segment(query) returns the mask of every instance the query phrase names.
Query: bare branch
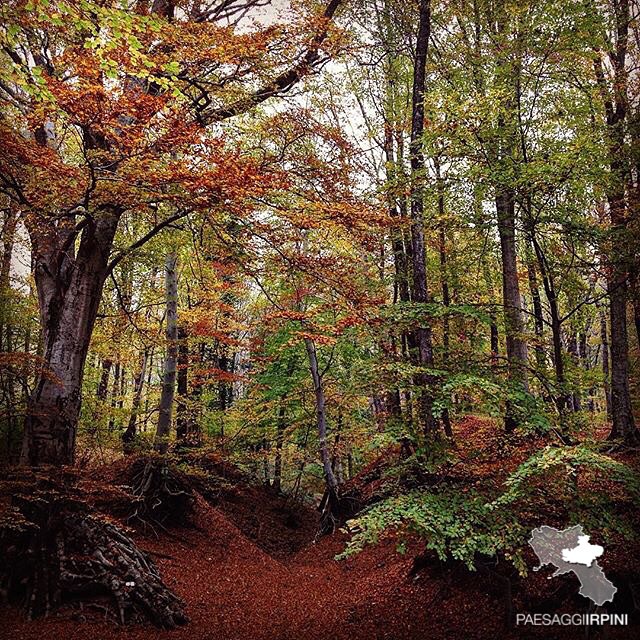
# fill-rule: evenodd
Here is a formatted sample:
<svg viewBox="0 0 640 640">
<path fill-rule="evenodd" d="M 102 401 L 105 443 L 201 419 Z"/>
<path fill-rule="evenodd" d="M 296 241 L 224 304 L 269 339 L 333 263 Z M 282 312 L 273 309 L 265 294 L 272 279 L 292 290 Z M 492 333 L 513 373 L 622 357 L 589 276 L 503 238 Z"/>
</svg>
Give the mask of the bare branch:
<svg viewBox="0 0 640 640">
<path fill-rule="evenodd" d="M 110 275 L 117 265 L 127 256 L 138 249 L 149 241 L 165 228 L 190 214 L 188 210 L 177 213 L 154 226 L 151 230 L 135 242 L 125 249 L 117 253 L 115 257 L 111 261 L 107 268 L 107 274 Z"/>
</svg>

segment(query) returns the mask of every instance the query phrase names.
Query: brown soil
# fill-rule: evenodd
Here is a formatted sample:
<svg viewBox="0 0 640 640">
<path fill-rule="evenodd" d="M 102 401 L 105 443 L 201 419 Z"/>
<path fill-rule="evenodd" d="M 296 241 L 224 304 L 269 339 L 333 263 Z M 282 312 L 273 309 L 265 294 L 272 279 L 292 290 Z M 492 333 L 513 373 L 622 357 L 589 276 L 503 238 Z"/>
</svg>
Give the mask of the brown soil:
<svg viewBox="0 0 640 640">
<path fill-rule="evenodd" d="M 222 480 L 218 489 L 196 488 L 192 523 L 188 527 L 152 530 L 140 528 L 130 533 L 140 548 L 150 554 L 160 569 L 163 581 L 185 601 L 190 623 L 171 632 L 140 625 L 121 627 L 103 619 L 105 614 L 89 607 L 69 606 L 46 618 L 28 622 L 16 607 L 0 607 L 0 637 L 15 640 L 97 640 L 117 638 L 124 640 L 410 640 L 469 640 L 535 638 L 585 638 L 585 629 L 508 627 L 504 583 L 491 571 L 471 573 L 459 566 L 444 566 L 431 560 L 412 573 L 413 560 L 423 549 L 415 540 L 403 555 L 396 552 L 396 542 L 390 538 L 344 562 L 333 558 L 344 549 L 346 534 L 341 532 L 315 540 L 318 517 L 312 509 L 298 508 L 292 512 L 287 501 L 261 486 L 251 485 L 237 469 L 213 470 Z M 548 572 L 540 572 L 515 583 L 513 604 L 515 611 L 523 611 L 523 603 L 555 598 L 565 602 L 568 611 L 588 611 L 586 600 L 574 595 L 578 584 L 569 576 L 546 580 Z M 127 463 L 117 462 L 87 480 L 87 492 L 96 495 L 101 484 L 112 486 L 125 473 Z M 638 627 L 612 628 L 606 637 L 611 639 L 637 638 Z M 374 467 L 367 469 L 371 482 L 378 482 Z M 475 426 L 465 423 L 465 432 L 471 433 Z M 209 465 L 224 464 L 211 458 Z M 605 637 L 593 631 L 591 638 Z M 487 471 L 479 466 L 478 475 Z M 605 564 L 605 571 L 616 569 Z"/>
</svg>

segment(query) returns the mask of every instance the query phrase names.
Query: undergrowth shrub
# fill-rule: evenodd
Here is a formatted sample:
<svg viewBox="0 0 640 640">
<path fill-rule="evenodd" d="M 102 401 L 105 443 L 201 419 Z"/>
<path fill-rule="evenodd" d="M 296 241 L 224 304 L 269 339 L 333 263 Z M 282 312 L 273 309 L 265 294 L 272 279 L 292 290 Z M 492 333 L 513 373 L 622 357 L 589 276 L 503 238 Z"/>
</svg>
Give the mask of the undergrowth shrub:
<svg viewBox="0 0 640 640">
<path fill-rule="evenodd" d="M 581 523 L 590 531 L 599 531 L 606 540 L 617 534 L 627 538 L 634 537 L 634 527 L 630 519 L 640 500 L 640 481 L 637 474 L 628 466 L 585 446 L 547 447 L 533 455 L 509 475 L 501 492 L 497 492 L 490 478 L 473 487 L 447 482 L 446 477 L 439 485 L 390 496 L 366 509 L 360 516 L 347 523 L 352 537 L 338 560 L 354 555 L 392 533 L 400 535 L 399 551 L 403 550 L 407 537 L 413 533 L 424 540 L 427 549 L 433 551 L 442 560 L 454 559 L 465 563 L 469 569 L 474 570 L 479 556 L 500 556 L 511 562 L 522 576 L 527 573 L 524 551 L 532 528 L 541 524 L 562 525 Z"/>
</svg>

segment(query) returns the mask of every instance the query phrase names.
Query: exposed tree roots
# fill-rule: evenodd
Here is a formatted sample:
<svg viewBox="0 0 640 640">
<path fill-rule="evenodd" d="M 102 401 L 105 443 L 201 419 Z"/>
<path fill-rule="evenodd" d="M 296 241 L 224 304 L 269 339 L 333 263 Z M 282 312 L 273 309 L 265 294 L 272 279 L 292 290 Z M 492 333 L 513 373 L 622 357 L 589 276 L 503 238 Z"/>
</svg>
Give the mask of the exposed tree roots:
<svg viewBox="0 0 640 640">
<path fill-rule="evenodd" d="M 171 628 L 187 622 L 183 602 L 165 586 L 153 561 L 138 549 L 133 541 L 119 528 L 113 524 L 89 514 L 88 506 L 60 484 L 13 495 L 11 508 L 0 521 L 0 555 L 3 559 L 0 575 L 0 585 L 5 598 L 23 604 L 30 618 L 48 614 L 63 604 L 94 604 L 103 608 L 122 624 L 132 621 L 149 622 L 164 628 Z"/>
<path fill-rule="evenodd" d="M 320 514 L 320 524 L 318 534 L 320 536 L 332 534 L 350 518 L 355 515 L 357 505 L 353 498 L 349 496 L 342 496 L 336 491 L 325 490 L 323 497 L 318 507 Z"/>
<path fill-rule="evenodd" d="M 131 466 L 130 486 L 135 497 L 134 510 L 130 517 L 151 525 L 157 524 L 162 526 L 181 525 L 187 524 L 193 508 L 195 498 L 189 482 L 185 475 L 161 457 L 150 457 L 137 459 Z"/>
</svg>

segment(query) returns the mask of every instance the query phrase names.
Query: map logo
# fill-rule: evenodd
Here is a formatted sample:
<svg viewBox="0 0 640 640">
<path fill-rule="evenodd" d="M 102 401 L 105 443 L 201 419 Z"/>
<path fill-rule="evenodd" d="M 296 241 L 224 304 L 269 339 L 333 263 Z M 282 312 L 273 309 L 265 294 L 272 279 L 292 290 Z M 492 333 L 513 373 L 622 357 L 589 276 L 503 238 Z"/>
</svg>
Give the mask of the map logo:
<svg viewBox="0 0 640 640">
<path fill-rule="evenodd" d="M 590 536 L 585 534 L 581 525 L 578 525 L 562 530 L 547 526 L 543 526 L 532 530 L 529 542 L 540 562 L 540 566 L 533 568 L 536 572 L 546 565 L 553 565 L 556 569 L 549 578 L 572 572 L 577 576 L 581 585 L 579 593 L 592 601 L 595 605 L 600 606 L 607 602 L 612 602 L 617 589 L 607 578 L 596 560 L 603 555 L 604 550 L 602 546 L 590 543 Z"/>
</svg>

